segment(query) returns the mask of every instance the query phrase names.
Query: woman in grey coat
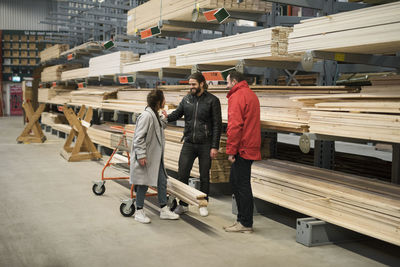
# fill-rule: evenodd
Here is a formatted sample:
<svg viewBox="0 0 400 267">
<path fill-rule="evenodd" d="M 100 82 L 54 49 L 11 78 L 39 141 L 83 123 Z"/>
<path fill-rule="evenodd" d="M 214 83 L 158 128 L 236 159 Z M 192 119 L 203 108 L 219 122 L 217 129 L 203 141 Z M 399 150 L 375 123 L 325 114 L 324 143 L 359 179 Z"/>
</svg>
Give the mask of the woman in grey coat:
<svg viewBox="0 0 400 267">
<path fill-rule="evenodd" d="M 150 223 L 150 219 L 143 210 L 145 195 L 149 186 L 157 186 L 158 196 L 158 200 L 161 208 L 160 215 L 160 219 L 178 219 L 180 216 L 170 211 L 167 205 L 167 176 L 163 160 L 165 144 L 164 127 L 165 129 L 167 124 L 165 118 L 161 119 L 157 112 L 165 107 L 165 99 L 162 90 L 155 89 L 151 91 L 147 96 L 147 107 L 140 115 L 137 120 L 135 130 L 131 155 L 130 178 L 131 184 L 137 185 L 136 200 L 136 205 L 135 220 L 144 223 Z"/>
</svg>

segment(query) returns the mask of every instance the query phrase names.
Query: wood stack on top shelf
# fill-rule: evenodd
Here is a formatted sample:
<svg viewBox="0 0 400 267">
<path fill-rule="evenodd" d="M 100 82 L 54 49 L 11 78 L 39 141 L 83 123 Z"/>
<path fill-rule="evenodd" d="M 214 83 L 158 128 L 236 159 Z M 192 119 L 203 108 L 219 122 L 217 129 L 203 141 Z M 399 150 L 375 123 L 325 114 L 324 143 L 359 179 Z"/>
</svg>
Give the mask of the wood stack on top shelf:
<svg viewBox="0 0 400 267">
<path fill-rule="evenodd" d="M 132 35 L 136 33 L 136 29 L 142 30 L 151 27 L 157 26 L 160 20 L 165 20 L 192 21 L 192 13 L 196 8 L 196 4 L 202 9 L 214 9 L 223 7 L 228 11 L 240 11 L 250 13 L 266 13 L 271 11 L 271 4 L 267 2 L 259 0 L 252 1 L 246 0 L 238 4 L 236 0 L 201 0 L 197 1 L 185 0 L 172 0 L 162 1 L 162 7 L 160 4 L 161 2 L 156 0 L 151 0 L 129 11 L 127 21 L 127 33 Z M 173 27 L 164 25 L 162 30 L 187 31 L 191 29 L 179 27 Z M 202 22 L 206 21 L 203 15 L 201 13 L 197 21 Z"/>
<path fill-rule="evenodd" d="M 213 64 L 235 66 L 238 60 L 246 59 L 269 60 L 278 61 L 276 60 L 289 61 L 300 61 L 299 57 L 288 56 L 287 49 L 287 40 L 291 27 L 280 27 L 269 28 L 215 39 L 179 46 L 176 51 L 176 66 L 191 66 L 197 64 Z"/>
<path fill-rule="evenodd" d="M 57 44 L 48 48 L 47 48 L 40 52 L 40 61 L 41 63 L 44 62 L 54 59 L 56 59 L 60 57 L 61 53 L 69 49 L 69 45 L 67 44 Z"/>
<path fill-rule="evenodd" d="M 352 11 L 344 12 L 332 15 L 304 20 L 300 24 L 295 24 L 293 32 L 289 34 L 288 54 L 299 54 L 303 53 L 307 50 L 316 50 L 338 52 L 377 54 L 387 54 L 399 52 L 400 42 L 400 2 L 396 2 L 383 5 L 375 6 Z"/>
</svg>

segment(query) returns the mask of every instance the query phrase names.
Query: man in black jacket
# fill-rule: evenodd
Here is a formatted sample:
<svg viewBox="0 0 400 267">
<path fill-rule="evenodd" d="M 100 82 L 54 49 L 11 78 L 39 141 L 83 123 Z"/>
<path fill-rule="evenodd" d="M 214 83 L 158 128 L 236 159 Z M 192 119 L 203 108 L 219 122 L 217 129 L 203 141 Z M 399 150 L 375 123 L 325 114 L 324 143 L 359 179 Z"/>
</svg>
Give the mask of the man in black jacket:
<svg viewBox="0 0 400 267">
<path fill-rule="evenodd" d="M 183 137 L 184 143 L 180 154 L 178 176 L 179 180 L 187 184 L 194 161 L 198 157 L 199 161 L 200 181 L 200 190 L 207 195 L 208 201 L 209 187 L 209 176 L 211 165 L 211 159 L 215 158 L 218 152 L 222 126 L 221 107 L 219 99 L 207 91 L 208 86 L 204 77 L 200 72 L 192 74 L 189 78 L 190 94 L 186 95 L 180 103 L 177 109 L 168 115 L 164 113 L 170 123 L 177 120 L 184 116 L 185 122 L 184 136 Z M 174 213 L 181 214 L 188 210 L 187 203 L 180 201 Z M 200 207 L 199 211 L 201 216 L 208 216 L 208 211 L 206 207 Z"/>
</svg>

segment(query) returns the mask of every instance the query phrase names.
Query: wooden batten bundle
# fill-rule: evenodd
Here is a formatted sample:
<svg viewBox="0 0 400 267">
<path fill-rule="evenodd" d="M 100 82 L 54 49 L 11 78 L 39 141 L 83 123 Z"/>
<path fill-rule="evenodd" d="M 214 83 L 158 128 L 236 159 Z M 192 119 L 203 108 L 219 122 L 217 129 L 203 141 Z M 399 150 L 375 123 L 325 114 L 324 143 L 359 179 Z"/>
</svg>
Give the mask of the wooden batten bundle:
<svg viewBox="0 0 400 267">
<path fill-rule="evenodd" d="M 123 70 L 124 73 L 133 73 L 143 71 L 157 71 L 161 68 L 174 67 L 176 66 L 175 54 L 177 50 L 176 48 L 144 55 L 141 56 L 139 61 L 124 63 Z"/>
<path fill-rule="evenodd" d="M 41 81 L 43 82 L 47 82 L 60 81 L 62 72 L 74 69 L 80 68 L 82 66 L 79 64 L 60 64 L 62 65 L 57 65 L 49 67 L 44 68 L 41 74 Z"/>
<path fill-rule="evenodd" d="M 226 63 L 234 66 L 238 60 L 245 59 L 283 60 L 292 61 L 300 60 L 293 57 L 287 58 L 287 37 L 292 28 L 285 27 L 274 27 L 230 36 L 183 45 L 178 47 L 176 53 L 176 66 L 183 66 L 201 64 Z"/>
<path fill-rule="evenodd" d="M 80 68 L 76 69 L 67 71 L 63 71 L 61 74 L 61 81 L 65 81 L 77 79 L 83 79 L 88 77 L 89 72 L 89 68 Z"/>
<path fill-rule="evenodd" d="M 139 60 L 139 56 L 129 51 L 120 51 L 108 54 L 96 57 L 94 57 L 89 60 L 89 72 L 88 77 L 95 77 L 105 75 L 113 75 L 123 73 L 123 65 L 126 63 Z"/>
<path fill-rule="evenodd" d="M 40 62 L 44 62 L 48 61 L 52 59 L 55 59 L 60 57 L 61 53 L 69 49 L 69 45 L 67 44 L 57 44 L 48 48 L 47 48 L 40 52 Z"/>
<path fill-rule="evenodd" d="M 61 53 L 61 56 L 66 56 L 70 54 L 87 54 L 91 52 L 96 52 L 102 50 L 103 50 L 103 48 L 101 44 L 97 42 L 87 42 L 83 44 L 72 48 L 65 51 Z"/>
<path fill-rule="evenodd" d="M 300 23 L 294 25 L 294 30 L 289 35 L 288 54 L 300 54 L 308 50 L 314 50 L 340 52 L 376 54 L 388 54 L 398 52 L 400 44 L 400 2 L 396 2 L 383 5 L 375 6 L 352 11 L 344 12 L 327 16 L 304 20 Z"/>
<path fill-rule="evenodd" d="M 309 132 L 338 136 L 348 137 L 387 142 L 400 143 L 400 92 L 395 90 L 396 86 L 391 86 L 392 90 L 388 92 L 363 93 L 355 94 L 335 94 L 323 96 L 308 96 L 292 97 L 292 100 L 298 101 L 304 104 L 303 110 L 307 110 L 310 114 L 309 125 Z"/>
</svg>

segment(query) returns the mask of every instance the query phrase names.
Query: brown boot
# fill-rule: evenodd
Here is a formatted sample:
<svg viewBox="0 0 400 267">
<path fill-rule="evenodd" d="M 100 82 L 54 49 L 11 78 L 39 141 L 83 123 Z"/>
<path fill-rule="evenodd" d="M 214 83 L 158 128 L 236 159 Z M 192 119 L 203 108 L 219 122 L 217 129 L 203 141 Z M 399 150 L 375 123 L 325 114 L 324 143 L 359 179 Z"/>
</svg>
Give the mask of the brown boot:
<svg viewBox="0 0 400 267">
<path fill-rule="evenodd" d="M 231 232 L 246 233 L 251 233 L 253 232 L 253 228 L 251 227 L 246 227 L 241 224 L 239 222 L 229 227 L 225 228 L 226 233 L 227 232 Z"/>
<path fill-rule="evenodd" d="M 227 226 L 223 226 L 223 228 L 224 230 L 228 228 L 230 228 L 234 226 L 240 222 L 235 221 L 232 225 Z"/>
</svg>

